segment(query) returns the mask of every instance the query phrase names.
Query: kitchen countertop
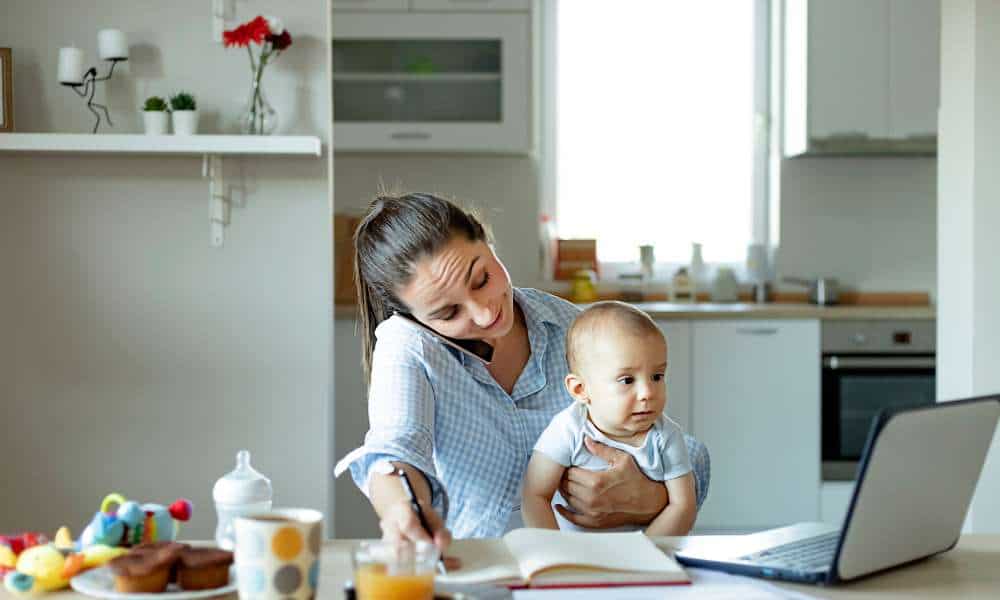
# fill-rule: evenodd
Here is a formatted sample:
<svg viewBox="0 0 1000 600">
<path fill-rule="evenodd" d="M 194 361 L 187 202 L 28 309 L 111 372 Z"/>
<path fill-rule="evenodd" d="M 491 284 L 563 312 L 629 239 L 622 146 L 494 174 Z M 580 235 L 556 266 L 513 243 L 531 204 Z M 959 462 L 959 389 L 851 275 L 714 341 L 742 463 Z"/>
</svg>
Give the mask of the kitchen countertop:
<svg viewBox="0 0 1000 600">
<path fill-rule="evenodd" d="M 936 307 L 932 305 L 916 306 L 843 305 L 827 306 L 818 306 L 806 303 L 779 302 L 775 303 L 719 303 L 701 302 L 695 303 L 637 302 L 632 304 L 657 319 L 696 320 L 740 319 L 813 319 L 836 320 L 903 319 L 936 319 Z M 335 319 L 354 319 L 357 313 L 356 305 L 336 305 Z"/>
</svg>

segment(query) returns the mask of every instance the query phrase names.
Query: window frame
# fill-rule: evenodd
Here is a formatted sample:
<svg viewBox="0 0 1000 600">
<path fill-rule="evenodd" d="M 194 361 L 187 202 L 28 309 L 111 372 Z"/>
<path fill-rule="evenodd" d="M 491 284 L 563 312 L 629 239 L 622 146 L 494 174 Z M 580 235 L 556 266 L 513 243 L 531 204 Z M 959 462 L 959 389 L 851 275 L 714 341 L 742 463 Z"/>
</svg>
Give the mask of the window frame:
<svg viewBox="0 0 1000 600">
<path fill-rule="evenodd" d="M 775 147 L 780 137 L 780 119 L 775 119 L 780 99 L 781 69 L 774 57 L 780 56 L 780 42 L 772 32 L 781 30 L 780 0 L 748 0 L 754 3 L 755 36 L 754 51 L 754 146 L 750 243 L 763 244 L 773 255 L 773 248 L 777 243 L 777 204 L 780 167 L 780 148 Z M 556 219 L 557 177 L 557 147 L 556 114 L 558 103 L 558 92 L 555 74 L 558 67 L 557 38 L 558 4 L 567 0 L 546 0 L 537 4 L 536 35 L 538 83 L 534 86 L 537 91 L 536 106 L 539 116 L 539 138 L 535 146 L 539 149 L 539 220 L 549 217 Z M 634 262 L 600 262 L 600 283 L 614 286 L 625 283 L 619 276 L 637 272 L 638 256 Z M 553 282 L 554 240 L 548 238 L 546 228 L 540 227 L 543 282 Z M 706 276 L 712 278 L 717 268 L 730 267 L 743 282 L 748 277 L 744 260 L 736 262 L 706 262 Z M 657 260 L 653 281 L 666 282 L 678 268 L 689 263 Z"/>
</svg>

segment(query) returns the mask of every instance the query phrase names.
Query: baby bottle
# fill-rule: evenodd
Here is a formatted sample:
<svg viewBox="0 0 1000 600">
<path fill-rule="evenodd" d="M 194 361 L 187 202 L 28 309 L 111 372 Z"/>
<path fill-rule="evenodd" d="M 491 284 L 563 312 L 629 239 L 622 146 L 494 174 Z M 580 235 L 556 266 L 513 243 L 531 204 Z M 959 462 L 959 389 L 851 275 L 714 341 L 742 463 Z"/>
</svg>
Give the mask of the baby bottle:
<svg viewBox="0 0 1000 600">
<path fill-rule="evenodd" d="M 217 480 L 213 488 L 213 497 L 218 517 L 218 523 L 215 535 L 216 542 L 220 548 L 232 551 L 235 545 L 234 519 L 239 516 L 270 511 L 272 506 L 272 487 L 269 479 L 254 469 L 250 464 L 250 453 L 246 450 L 240 450 L 236 456 L 236 469 Z"/>
</svg>

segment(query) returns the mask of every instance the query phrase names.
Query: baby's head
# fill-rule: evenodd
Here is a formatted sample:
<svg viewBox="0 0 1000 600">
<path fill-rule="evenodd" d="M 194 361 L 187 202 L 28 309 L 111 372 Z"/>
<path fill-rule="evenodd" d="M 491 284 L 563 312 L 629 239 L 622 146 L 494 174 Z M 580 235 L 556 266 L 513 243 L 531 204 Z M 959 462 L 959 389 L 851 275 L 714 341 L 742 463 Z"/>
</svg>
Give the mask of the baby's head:
<svg viewBox="0 0 1000 600">
<path fill-rule="evenodd" d="M 645 313 L 629 305 L 615 301 L 595 303 L 578 315 L 567 333 L 567 358 L 570 371 L 565 380 L 566 389 L 578 401 L 588 406 L 591 421 L 607 435 L 626 436 L 646 431 L 654 424 L 666 405 L 666 384 L 667 348 L 666 339 L 653 320 Z"/>
</svg>

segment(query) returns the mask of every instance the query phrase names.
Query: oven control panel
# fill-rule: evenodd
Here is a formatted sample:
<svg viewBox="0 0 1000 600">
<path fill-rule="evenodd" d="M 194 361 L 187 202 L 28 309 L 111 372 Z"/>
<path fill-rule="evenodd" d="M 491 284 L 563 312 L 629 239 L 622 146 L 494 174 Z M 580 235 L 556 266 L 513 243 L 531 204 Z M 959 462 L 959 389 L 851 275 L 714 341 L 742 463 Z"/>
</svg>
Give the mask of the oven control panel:
<svg viewBox="0 0 1000 600">
<path fill-rule="evenodd" d="M 822 352 L 826 354 L 831 353 L 851 353 L 934 354 L 936 349 L 936 322 L 932 320 L 839 320 L 822 322 L 821 337 Z"/>
</svg>

